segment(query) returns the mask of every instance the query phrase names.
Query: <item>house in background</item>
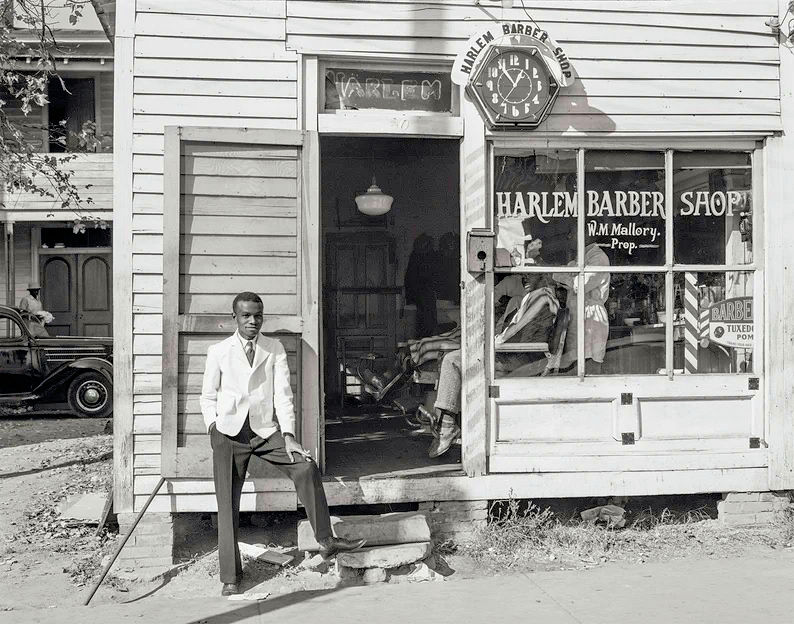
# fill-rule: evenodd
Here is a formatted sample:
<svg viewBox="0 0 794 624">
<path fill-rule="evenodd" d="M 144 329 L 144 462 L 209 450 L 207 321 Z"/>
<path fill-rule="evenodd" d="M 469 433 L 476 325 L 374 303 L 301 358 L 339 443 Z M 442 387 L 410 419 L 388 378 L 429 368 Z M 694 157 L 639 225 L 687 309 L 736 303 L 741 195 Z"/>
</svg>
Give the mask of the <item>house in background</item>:
<svg viewBox="0 0 794 624">
<path fill-rule="evenodd" d="M 12 99 L 7 109 L 44 153 L 81 152 L 64 167 L 73 170 L 72 182 L 78 187 L 85 202 L 78 207 L 62 208 L 59 199 L 27 193 L 9 193 L 0 187 L 0 218 L 3 234 L 3 260 L 0 272 L 0 301 L 17 306 L 31 281 L 42 285 L 41 296 L 44 306 L 56 318 L 48 327 L 51 334 L 108 336 L 112 334 L 112 265 L 111 242 L 113 175 L 112 133 L 113 129 L 113 47 L 101 22 L 113 24 L 112 3 L 107 3 L 108 13 L 101 13 L 102 21 L 89 3 L 85 5 L 82 16 L 74 25 L 69 22 L 69 9 L 53 3 L 46 23 L 52 28 L 58 46 L 56 59 L 63 84 L 57 78 L 50 81 L 48 103 L 25 116 Z M 65 131 L 79 133 L 84 123 L 94 121 L 101 144 L 94 151 L 86 152 L 71 138 L 63 145 L 54 138 Z M 14 24 L 19 40 L 35 42 L 37 38 L 17 17 Z M 87 226 L 75 229 L 75 218 Z M 30 63 L 31 59 L 19 58 L 19 65 Z M 13 11 L 6 11 L 7 19 L 14 19 Z M 104 227 L 93 227 L 100 220 Z"/>
</svg>

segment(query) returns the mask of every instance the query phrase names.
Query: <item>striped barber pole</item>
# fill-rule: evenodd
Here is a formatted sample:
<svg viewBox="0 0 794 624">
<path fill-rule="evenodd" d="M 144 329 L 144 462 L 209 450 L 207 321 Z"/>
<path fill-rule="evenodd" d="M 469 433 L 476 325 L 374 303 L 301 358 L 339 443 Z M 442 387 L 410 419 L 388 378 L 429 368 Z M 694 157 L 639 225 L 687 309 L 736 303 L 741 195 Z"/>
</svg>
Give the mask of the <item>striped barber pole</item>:
<svg viewBox="0 0 794 624">
<path fill-rule="evenodd" d="M 684 335 L 685 373 L 698 373 L 698 353 L 700 333 L 699 302 L 699 296 L 697 274 L 692 272 L 687 272 L 683 275 L 685 279 L 684 302 Z"/>
</svg>

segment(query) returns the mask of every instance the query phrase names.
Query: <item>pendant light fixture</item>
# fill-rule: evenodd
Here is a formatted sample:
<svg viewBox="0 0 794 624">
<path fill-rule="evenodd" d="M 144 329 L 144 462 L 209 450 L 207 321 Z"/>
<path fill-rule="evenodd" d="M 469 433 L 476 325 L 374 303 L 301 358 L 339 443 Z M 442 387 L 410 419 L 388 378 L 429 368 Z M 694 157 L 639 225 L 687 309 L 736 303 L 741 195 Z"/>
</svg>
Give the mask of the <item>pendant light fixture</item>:
<svg viewBox="0 0 794 624">
<path fill-rule="evenodd" d="M 355 197 L 355 200 L 358 210 L 362 213 L 369 216 L 380 216 L 389 212 L 393 201 L 393 197 L 384 193 L 377 185 L 374 173 L 374 150 L 373 148 L 372 163 L 372 168 L 373 172 L 372 183 L 365 193 L 360 194 Z"/>
</svg>

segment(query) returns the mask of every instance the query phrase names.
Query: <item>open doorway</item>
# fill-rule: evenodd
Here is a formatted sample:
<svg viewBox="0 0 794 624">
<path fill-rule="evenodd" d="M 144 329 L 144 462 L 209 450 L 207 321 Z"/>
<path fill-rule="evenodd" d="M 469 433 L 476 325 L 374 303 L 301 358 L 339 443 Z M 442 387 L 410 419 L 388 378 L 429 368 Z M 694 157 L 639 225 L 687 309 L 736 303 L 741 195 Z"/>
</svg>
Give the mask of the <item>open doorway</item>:
<svg viewBox="0 0 794 624">
<path fill-rule="evenodd" d="M 447 331 L 460 332 L 460 259 L 459 142 L 451 140 L 369 137 L 322 137 L 321 142 L 321 186 L 323 253 L 323 350 L 325 409 L 325 473 L 336 476 L 357 477 L 382 474 L 460 471 L 460 446 L 456 444 L 440 458 L 432 459 L 427 454 L 433 435 L 414 418 L 418 404 L 432 411 L 439 360 L 432 358 L 406 373 L 405 358 L 410 355 L 410 341 Z M 355 198 L 373 184 L 373 175 L 382 191 L 394 198 L 390 211 L 382 216 L 367 216 L 358 210 Z"/>
</svg>

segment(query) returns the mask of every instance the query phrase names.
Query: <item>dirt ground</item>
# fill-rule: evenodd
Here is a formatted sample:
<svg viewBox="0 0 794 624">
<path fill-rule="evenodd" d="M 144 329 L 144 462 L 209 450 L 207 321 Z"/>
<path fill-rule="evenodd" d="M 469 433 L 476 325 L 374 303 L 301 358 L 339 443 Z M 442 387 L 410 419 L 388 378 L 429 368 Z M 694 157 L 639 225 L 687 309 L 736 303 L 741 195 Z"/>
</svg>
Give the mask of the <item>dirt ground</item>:
<svg viewBox="0 0 794 624">
<path fill-rule="evenodd" d="M 112 439 L 105 420 L 52 417 L 0 420 L 0 611 L 19 611 L 80 604 L 119 539 L 113 524 L 96 535 L 96 527 L 67 523 L 59 518 L 59 506 L 68 496 L 84 492 L 109 492 L 112 479 Z M 602 538 L 598 533 L 578 533 L 570 539 L 560 532 L 553 533 L 555 547 L 552 551 L 542 544 L 528 551 L 533 554 L 518 561 L 497 557 L 504 532 L 480 540 L 480 551 L 437 549 L 437 570 L 449 580 L 521 571 L 587 568 L 614 561 L 649 562 L 681 557 L 718 558 L 791 547 L 794 536 L 791 526 L 728 530 L 704 515 L 703 520 L 680 525 L 660 521 L 652 530 L 614 532 Z M 151 579 L 135 570 L 115 566 L 91 604 L 136 601 L 152 595 L 180 598 L 218 595 L 219 588 L 215 531 L 209 514 L 186 514 L 177 516 L 175 553 L 178 564 L 166 574 Z M 332 568 L 307 569 L 299 567 L 304 555 L 296 550 L 296 525 L 301 513 L 243 514 L 240 541 L 266 545 L 295 556 L 294 563 L 284 568 L 246 558 L 243 590 L 267 591 L 273 596 L 334 587 L 340 583 Z"/>
</svg>

